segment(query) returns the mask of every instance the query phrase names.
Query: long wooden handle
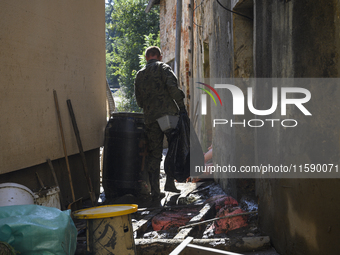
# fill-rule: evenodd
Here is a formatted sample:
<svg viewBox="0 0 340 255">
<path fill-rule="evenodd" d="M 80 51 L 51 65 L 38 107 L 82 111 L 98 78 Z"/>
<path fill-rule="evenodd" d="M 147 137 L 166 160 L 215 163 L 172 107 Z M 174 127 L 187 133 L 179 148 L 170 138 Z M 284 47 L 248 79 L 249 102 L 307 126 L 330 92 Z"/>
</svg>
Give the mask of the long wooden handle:
<svg viewBox="0 0 340 255">
<path fill-rule="evenodd" d="M 89 190 L 91 202 L 94 207 L 95 204 L 95 195 L 93 191 L 93 188 L 91 180 L 87 166 L 86 160 L 80 136 L 79 131 L 74 113 L 72 105 L 70 98 L 67 102 L 68 108 L 72 123 L 78 146 L 79 151 L 80 153 L 84 171 L 85 176 L 87 181 L 87 185 Z"/>
<path fill-rule="evenodd" d="M 54 89 L 53 91 L 55 104 L 57 112 L 58 117 L 58 121 L 61 135 L 63 147 L 66 162 L 69 178 L 73 202 L 75 202 L 75 198 L 74 191 L 71 174 L 67 153 L 65 140 L 63 131 L 62 122 L 60 114 L 59 106 L 57 97 L 57 93 Z"/>
<path fill-rule="evenodd" d="M 47 157 L 47 162 L 49 166 L 53 176 L 54 182 L 55 180 L 55 185 L 57 186 L 59 190 L 59 194 L 61 209 L 64 210 L 65 208 L 63 201 L 63 198 L 61 193 L 60 188 L 56 174 L 52 163 L 50 159 L 48 158 Z"/>
</svg>

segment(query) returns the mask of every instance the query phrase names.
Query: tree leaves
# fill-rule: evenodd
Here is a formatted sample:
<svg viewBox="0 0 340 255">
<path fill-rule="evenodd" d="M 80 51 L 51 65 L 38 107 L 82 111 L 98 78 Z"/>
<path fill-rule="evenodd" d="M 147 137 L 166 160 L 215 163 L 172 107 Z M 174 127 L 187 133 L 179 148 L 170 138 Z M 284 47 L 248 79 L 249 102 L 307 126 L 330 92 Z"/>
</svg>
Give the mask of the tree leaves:
<svg viewBox="0 0 340 255">
<path fill-rule="evenodd" d="M 154 6 L 149 13 L 145 13 L 145 9 L 149 0 L 113 0 L 106 6 L 106 13 L 111 12 L 111 19 L 107 19 L 106 29 L 108 35 L 106 60 L 107 66 L 107 76 L 111 84 L 116 78 L 126 100 L 122 100 L 123 104 L 120 108 L 125 111 L 141 111 L 136 103 L 134 96 L 134 80 L 136 72 L 140 69 L 140 60 L 139 55 L 143 54 L 146 44 L 156 43 L 155 35 L 159 35 L 159 10 L 158 6 Z"/>
</svg>

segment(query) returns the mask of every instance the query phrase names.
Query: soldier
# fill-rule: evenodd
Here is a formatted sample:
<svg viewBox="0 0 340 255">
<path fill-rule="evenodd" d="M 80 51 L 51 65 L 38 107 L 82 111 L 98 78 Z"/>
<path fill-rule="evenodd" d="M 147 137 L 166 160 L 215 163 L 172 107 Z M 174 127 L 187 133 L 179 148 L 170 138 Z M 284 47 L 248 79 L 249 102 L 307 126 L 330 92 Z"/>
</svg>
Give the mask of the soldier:
<svg viewBox="0 0 340 255">
<path fill-rule="evenodd" d="M 151 189 L 152 200 L 158 200 L 164 197 L 164 193 L 160 192 L 159 182 L 160 164 L 162 158 L 163 142 L 164 134 L 159 125 L 157 119 L 166 115 L 177 115 L 181 112 L 186 112 L 184 102 L 183 100 L 185 96 L 182 90 L 178 88 L 177 78 L 169 66 L 161 61 L 162 59 L 161 50 L 155 46 L 147 48 L 145 57 L 147 61 L 146 66 L 141 69 L 137 74 L 135 80 L 135 95 L 138 106 L 143 109 L 145 126 L 145 130 L 147 138 L 148 152 L 148 156 L 146 162 L 146 169 L 148 170 Z M 181 192 L 175 186 L 173 177 L 167 176 L 164 191 Z"/>
</svg>

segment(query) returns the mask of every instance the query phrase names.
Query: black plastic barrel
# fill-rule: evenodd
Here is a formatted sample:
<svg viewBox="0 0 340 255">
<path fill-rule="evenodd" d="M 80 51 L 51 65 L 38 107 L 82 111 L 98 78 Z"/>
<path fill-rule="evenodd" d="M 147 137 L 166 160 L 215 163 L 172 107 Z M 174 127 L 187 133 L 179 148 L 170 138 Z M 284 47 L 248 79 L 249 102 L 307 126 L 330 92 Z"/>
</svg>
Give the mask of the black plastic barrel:
<svg viewBox="0 0 340 255">
<path fill-rule="evenodd" d="M 103 175 L 102 180 L 106 198 L 109 199 L 128 194 L 137 195 L 140 186 L 138 182 L 140 178 L 141 169 L 143 160 L 143 153 L 145 149 L 144 142 L 144 121 L 143 114 L 139 113 L 132 113 L 125 112 L 121 113 L 113 113 L 106 127 L 105 134 L 103 168 Z"/>
</svg>

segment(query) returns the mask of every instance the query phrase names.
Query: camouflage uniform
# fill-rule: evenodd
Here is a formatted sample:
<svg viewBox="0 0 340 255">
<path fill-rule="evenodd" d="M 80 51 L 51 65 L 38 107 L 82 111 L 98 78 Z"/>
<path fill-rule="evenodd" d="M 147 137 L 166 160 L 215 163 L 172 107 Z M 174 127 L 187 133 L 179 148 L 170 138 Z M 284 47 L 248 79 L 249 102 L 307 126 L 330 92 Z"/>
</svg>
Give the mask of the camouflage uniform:
<svg viewBox="0 0 340 255">
<path fill-rule="evenodd" d="M 160 195 L 159 181 L 160 165 L 162 157 L 163 142 L 164 134 L 158 124 L 157 119 L 165 115 L 177 115 L 179 110 L 177 109 L 184 107 L 184 102 L 183 100 L 185 96 L 182 90 L 178 88 L 177 78 L 168 65 L 155 59 L 151 59 L 147 63 L 136 75 L 135 84 L 135 94 L 138 106 L 143 108 L 145 126 L 145 130 L 148 142 L 148 156 L 146 160 L 146 168 L 149 173 L 152 196 L 156 197 Z"/>
</svg>

